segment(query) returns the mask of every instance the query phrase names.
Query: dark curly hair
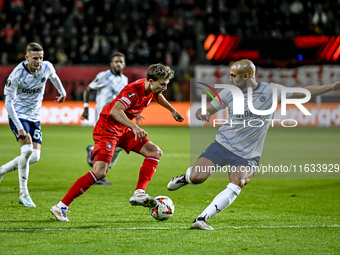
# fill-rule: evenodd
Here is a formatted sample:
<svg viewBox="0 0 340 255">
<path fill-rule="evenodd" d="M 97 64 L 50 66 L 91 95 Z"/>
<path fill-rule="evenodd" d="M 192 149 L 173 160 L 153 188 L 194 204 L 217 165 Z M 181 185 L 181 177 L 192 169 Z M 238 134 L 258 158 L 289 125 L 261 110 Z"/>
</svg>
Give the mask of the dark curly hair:
<svg viewBox="0 0 340 255">
<path fill-rule="evenodd" d="M 112 61 L 114 57 L 118 56 L 124 58 L 124 62 L 125 60 L 125 55 L 123 53 L 119 52 L 114 52 L 111 56 L 111 61 Z"/>
</svg>

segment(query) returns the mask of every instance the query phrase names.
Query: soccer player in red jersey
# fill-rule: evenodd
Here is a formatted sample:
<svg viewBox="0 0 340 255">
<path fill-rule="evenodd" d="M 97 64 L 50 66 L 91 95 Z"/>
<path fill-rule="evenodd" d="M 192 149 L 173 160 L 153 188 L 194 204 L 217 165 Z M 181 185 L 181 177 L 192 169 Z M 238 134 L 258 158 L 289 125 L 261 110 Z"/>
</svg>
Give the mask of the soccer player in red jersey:
<svg viewBox="0 0 340 255">
<path fill-rule="evenodd" d="M 151 142 L 147 137 L 147 132 L 131 121 L 137 116 L 154 100 L 164 107 L 169 110 L 176 121 L 182 122 L 185 118 L 172 107 L 161 93 L 166 90 L 170 79 L 174 76 L 174 72 L 170 67 L 159 64 L 155 64 L 150 66 L 146 74 L 146 78 L 138 80 L 127 85 L 114 100 L 103 109 L 97 122 L 93 132 L 93 137 L 95 144 L 93 152 L 94 158 L 94 162 L 93 170 L 78 179 L 70 189 L 63 199 L 51 208 L 52 213 L 59 221 L 70 222 L 67 218 L 67 211 L 69 206 L 73 200 L 82 194 L 97 181 L 105 177 L 116 146 L 123 148 L 127 153 L 133 151 L 144 156 L 145 158 L 140 170 L 137 186 L 133 196 L 129 200 L 131 205 L 140 205 L 146 207 L 154 207 L 157 201 L 152 197 L 145 193 L 146 187 L 153 176 L 162 153 L 159 147 Z"/>
</svg>

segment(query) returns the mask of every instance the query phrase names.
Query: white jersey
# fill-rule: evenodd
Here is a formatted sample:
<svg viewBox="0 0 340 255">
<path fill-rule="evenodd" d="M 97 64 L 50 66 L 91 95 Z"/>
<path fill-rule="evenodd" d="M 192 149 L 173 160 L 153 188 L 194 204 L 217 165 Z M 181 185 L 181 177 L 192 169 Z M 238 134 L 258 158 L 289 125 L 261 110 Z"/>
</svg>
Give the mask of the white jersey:
<svg viewBox="0 0 340 255">
<path fill-rule="evenodd" d="M 100 114 L 103 108 L 115 98 L 120 92 L 128 83 L 128 78 L 124 75 L 118 76 L 114 74 L 111 70 L 107 70 L 97 74 L 96 78 L 88 85 L 92 89 L 97 90 L 96 101 L 95 118 L 95 122 L 97 122 Z"/>
<path fill-rule="evenodd" d="M 228 123 L 223 124 L 219 129 L 215 139 L 218 142 L 227 149 L 233 153 L 243 158 L 248 159 L 259 156 L 261 156 L 265 139 L 268 129 L 272 122 L 269 120 L 273 118 L 274 114 L 266 115 L 256 115 L 251 112 L 248 107 L 248 94 L 244 93 L 244 115 L 233 115 L 233 98 L 230 90 L 224 89 L 219 94 L 222 102 L 222 106 L 216 96 L 216 104 L 212 100 L 211 104 L 218 110 L 225 109 L 228 105 L 229 113 Z M 257 87 L 252 93 L 254 108 L 258 110 L 267 110 L 271 108 L 272 104 L 273 88 L 277 87 L 277 94 L 278 102 L 281 101 L 281 89 L 283 86 L 278 84 L 259 82 Z M 293 93 L 286 93 L 289 98 Z"/>
<path fill-rule="evenodd" d="M 53 80 L 52 84 L 56 87 L 60 95 L 66 95 L 64 88 L 60 85 L 62 87 L 56 86 L 55 80 L 60 81 L 52 64 L 48 61 L 43 61 L 39 69 L 35 74 L 31 74 L 26 65 L 29 63 L 25 60 L 15 67 L 8 79 L 4 90 L 4 94 L 9 97 L 13 98 L 13 105 L 16 116 L 20 118 L 35 122 L 40 121 L 41 109 L 45 87 L 47 79 Z"/>
</svg>

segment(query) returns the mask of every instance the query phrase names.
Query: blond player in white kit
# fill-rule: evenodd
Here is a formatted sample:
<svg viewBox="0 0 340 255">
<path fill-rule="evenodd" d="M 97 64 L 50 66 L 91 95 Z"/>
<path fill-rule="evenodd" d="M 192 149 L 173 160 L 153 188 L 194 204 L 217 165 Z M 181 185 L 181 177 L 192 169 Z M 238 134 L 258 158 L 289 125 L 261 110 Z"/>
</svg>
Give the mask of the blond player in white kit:
<svg viewBox="0 0 340 255">
<path fill-rule="evenodd" d="M 27 184 L 29 173 L 29 165 L 37 162 L 40 158 L 42 139 L 42 135 L 40 123 L 41 108 L 47 79 L 49 79 L 61 95 L 56 97 L 56 102 L 61 103 L 65 101 L 66 97 L 66 92 L 52 64 L 48 61 L 43 61 L 44 53 L 42 46 L 35 42 L 33 42 L 27 45 L 26 50 L 25 60 L 16 66 L 8 78 L 5 86 L 4 93 L 6 97 L 5 102 L 5 106 L 8 113 L 10 127 L 21 147 L 21 155 L 0 167 L 0 182 L 6 173 L 18 169 L 20 192 L 19 203 L 27 207 L 36 207 L 29 194 Z"/>
</svg>

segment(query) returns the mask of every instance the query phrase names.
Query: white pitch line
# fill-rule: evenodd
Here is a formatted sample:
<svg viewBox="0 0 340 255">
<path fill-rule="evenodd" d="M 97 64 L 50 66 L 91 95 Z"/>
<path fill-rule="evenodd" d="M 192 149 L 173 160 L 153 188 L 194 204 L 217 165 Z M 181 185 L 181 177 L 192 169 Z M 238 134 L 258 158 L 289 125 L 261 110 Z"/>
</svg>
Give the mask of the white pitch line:
<svg viewBox="0 0 340 255">
<path fill-rule="evenodd" d="M 170 230 L 191 229 L 188 227 L 142 227 L 120 228 L 105 227 L 101 228 L 34 228 L 30 229 L 28 228 L 8 229 L 0 229 L 0 232 L 18 232 L 39 231 L 72 231 L 76 230 L 80 231 L 93 230 Z M 304 226 L 296 225 L 293 225 L 289 226 L 238 226 L 216 227 L 213 228 L 217 229 L 273 229 L 294 228 L 340 228 L 340 225 L 314 225 Z"/>
</svg>

